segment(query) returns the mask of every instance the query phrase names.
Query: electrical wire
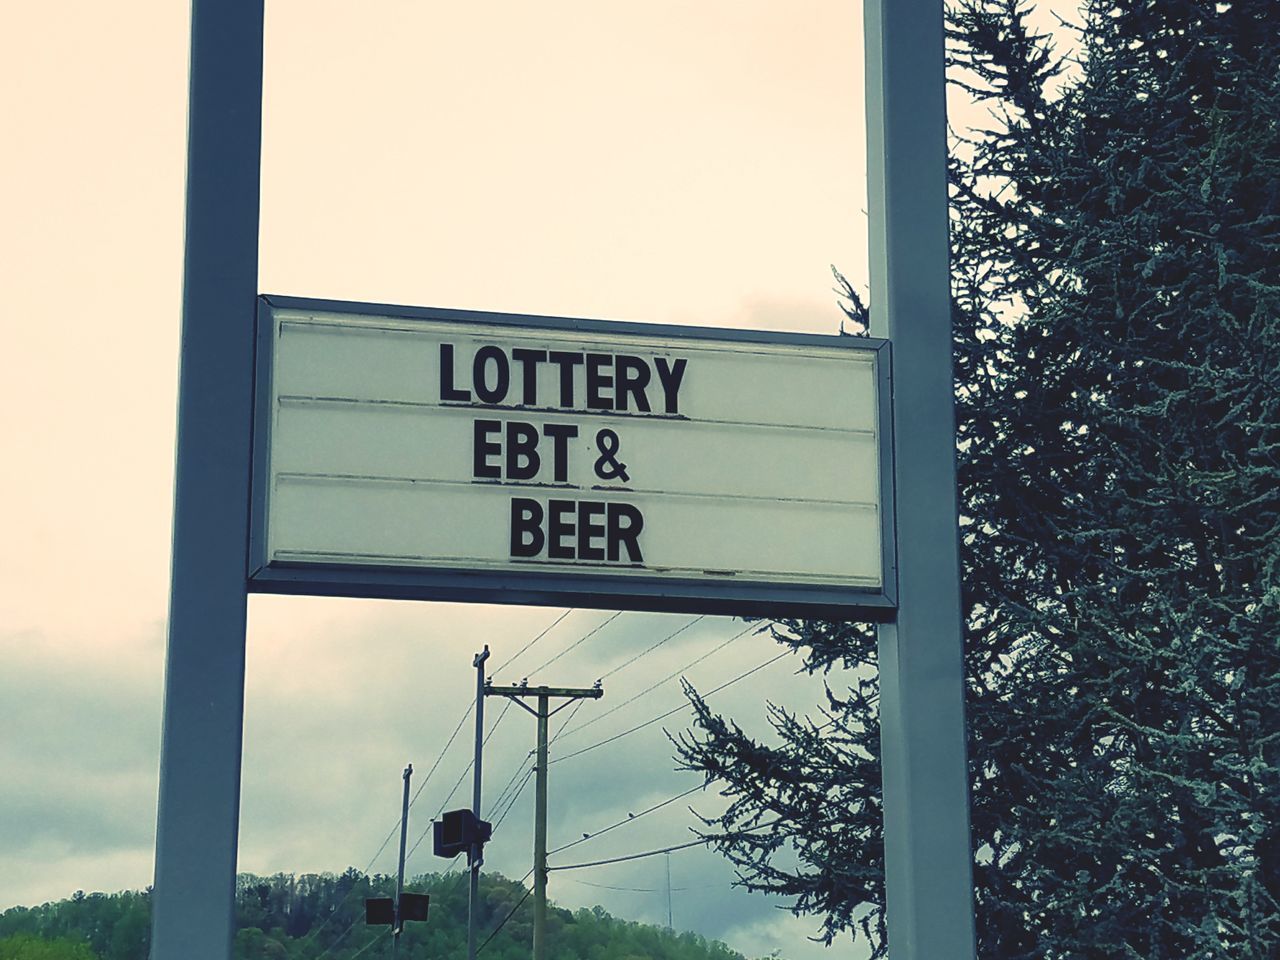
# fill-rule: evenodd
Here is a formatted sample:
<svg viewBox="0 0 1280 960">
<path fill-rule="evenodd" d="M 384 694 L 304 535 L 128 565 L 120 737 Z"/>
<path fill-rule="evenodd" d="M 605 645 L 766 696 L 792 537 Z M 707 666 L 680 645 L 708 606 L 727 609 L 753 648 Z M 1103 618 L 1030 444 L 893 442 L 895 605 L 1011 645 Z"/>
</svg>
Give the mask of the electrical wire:
<svg viewBox="0 0 1280 960">
<path fill-rule="evenodd" d="M 493 824 L 493 829 L 495 833 L 502 822 L 513 807 L 534 773 L 534 769 L 530 768 L 525 775 L 524 779 L 507 804 L 502 813 Z"/>
<path fill-rule="evenodd" d="M 507 660 L 493 671 L 495 674 L 503 670 L 512 663 L 542 638 L 567 617 L 574 612 L 574 607 L 566 610 L 541 632 L 528 642 L 514 655 Z"/>
<path fill-rule="evenodd" d="M 398 819 L 391 830 L 369 862 L 363 872 L 367 876 L 373 866 L 395 834 L 399 830 L 401 825 Z"/>
<path fill-rule="evenodd" d="M 548 741 L 548 746 L 554 744 L 559 737 L 565 730 L 569 726 L 577 712 L 588 702 L 588 698 L 580 698 L 575 704 L 554 735 L 551 736 Z"/>
<path fill-rule="evenodd" d="M 617 734 L 582 748 L 572 753 L 550 759 L 548 764 L 552 764 L 573 758 L 629 735 L 668 717 L 690 708 L 689 704 L 685 703 L 653 718 Z M 718 692 L 767 667 L 795 651 L 786 650 L 747 671 L 701 695 L 704 700 Z"/>
<path fill-rule="evenodd" d="M 476 949 L 477 956 L 487 946 L 524 903 L 533 892 L 530 888 L 525 894 L 515 905 L 507 915 L 479 946 Z"/>
<path fill-rule="evenodd" d="M 782 821 L 783 817 L 740 830 L 728 835 L 703 837 L 696 840 L 659 849 L 595 861 L 547 867 L 548 872 L 578 869 L 630 861 L 690 848 L 770 827 Z"/>
<path fill-rule="evenodd" d="M 644 888 L 620 886 L 594 883 L 573 877 L 563 878 L 575 883 L 595 888 L 626 892 L 633 892 L 656 893 L 667 892 L 667 888 Z M 684 892 L 722 887 L 724 884 L 717 884 L 694 887 L 671 887 L 669 892 Z"/>
<path fill-rule="evenodd" d="M 389 929 L 385 934 L 381 933 L 373 938 L 361 949 L 351 956 L 350 960 L 355 960 L 369 950 L 373 946 L 381 941 L 384 935 L 390 935 L 392 931 Z"/>
<path fill-rule="evenodd" d="M 557 737 L 561 737 L 574 734 L 600 721 L 652 692 L 663 685 L 680 676 L 686 671 L 702 662 L 758 627 L 753 624 L 725 640 L 719 644 L 655 683 L 602 713 L 596 714 L 579 726 L 568 730 L 562 729 Z"/>
<path fill-rule="evenodd" d="M 466 766 L 434 816 L 406 854 L 406 863 L 431 830 L 435 821 L 439 819 L 468 774 L 474 768 L 474 756 Z M 506 715 L 511 705 L 511 701 L 508 701 L 482 741 L 482 746 L 487 744 Z M 455 729 L 454 737 L 459 730 Z M 452 743 L 452 736 L 448 742 Z M 435 770 L 434 765 L 431 772 Z M 446 751 L 449 745 L 446 744 Z"/>
<path fill-rule="evenodd" d="M 466 721 L 470 716 L 475 707 L 474 702 L 470 702 L 464 711 L 453 731 L 430 769 L 420 782 L 411 799 L 409 804 L 411 808 L 433 775 L 439 767 L 445 756 L 455 740 Z"/>
<path fill-rule="evenodd" d="M 548 856 L 555 854 L 593 839 L 618 827 L 628 824 L 691 794 L 705 789 L 709 784 L 701 783 L 696 786 L 651 806 L 635 814 L 628 814 L 627 818 L 616 822 L 606 827 L 549 851 Z"/>
<path fill-rule="evenodd" d="M 510 709 L 514 701 L 508 699 L 498 717 L 493 723 L 489 731 L 484 737 L 482 742 L 482 746 L 486 746 L 492 737 Z"/>
<path fill-rule="evenodd" d="M 711 838 L 704 838 L 659 849 L 634 854 L 588 862 L 558 866 L 547 866 L 548 872 L 586 868 L 640 859 L 690 848 L 711 842 Z"/>
<path fill-rule="evenodd" d="M 522 774 L 526 773 L 526 765 L 533 756 L 535 751 L 530 751 L 528 755 L 518 764 L 507 783 L 499 793 L 497 797 L 492 800 L 487 815 L 492 819 L 494 814 L 503 804 L 507 797 L 508 793 Z"/>
<path fill-rule="evenodd" d="M 329 947 L 317 956 L 316 960 L 322 960 L 330 954 L 362 919 L 358 914 L 357 916 L 338 936 Z"/>
<path fill-rule="evenodd" d="M 611 669 L 600 677 L 602 681 L 628 667 L 644 656 L 650 653 L 690 628 L 705 618 L 705 615 L 699 615 L 689 622 L 618 666 Z"/>
<path fill-rule="evenodd" d="M 556 662 L 564 656 L 579 646 L 621 615 L 623 611 L 617 611 L 565 649 L 548 660 L 527 674 L 530 677 Z"/>
</svg>

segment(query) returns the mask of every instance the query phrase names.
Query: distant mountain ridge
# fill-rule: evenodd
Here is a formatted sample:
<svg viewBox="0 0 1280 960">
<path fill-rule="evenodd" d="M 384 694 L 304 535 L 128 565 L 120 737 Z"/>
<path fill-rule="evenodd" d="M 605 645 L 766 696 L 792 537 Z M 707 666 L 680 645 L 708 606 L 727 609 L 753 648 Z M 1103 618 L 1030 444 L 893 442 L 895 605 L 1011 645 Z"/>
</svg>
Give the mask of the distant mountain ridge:
<svg viewBox="0 0 1280 960">
<path fill-rule="evenodd" d="M 389 928 L 364 925 L 364 899 L 394 894 L 395 878 L 349 869 L 341 874 L 277 874 L 266 878 L 244 873 L 237 878 L 237 926 L 235 960 L 375 960 L 391 956 Z M 0 913 L 0 960 L 148 960 L 150 892 L 76 893 L 70 898 L 33 907 L 15 907 Z M 572 911 L 552 905 L 547 912 L 548 960 L 747 960 L 724 944 L 700 936 L 613 917 L 599 906 Z M 406 883 L 406 890 L 431 894 L 429 922 L 407 924 L 398 948 L 401 960 L 466 960 L 467 888 L 465 874 L 421 874 Z M 524 885 L 490 873 L 481 878 L 479 924 L 482 960 L 527 960 L 532 948 L 532 902 Z"/>
</svg>

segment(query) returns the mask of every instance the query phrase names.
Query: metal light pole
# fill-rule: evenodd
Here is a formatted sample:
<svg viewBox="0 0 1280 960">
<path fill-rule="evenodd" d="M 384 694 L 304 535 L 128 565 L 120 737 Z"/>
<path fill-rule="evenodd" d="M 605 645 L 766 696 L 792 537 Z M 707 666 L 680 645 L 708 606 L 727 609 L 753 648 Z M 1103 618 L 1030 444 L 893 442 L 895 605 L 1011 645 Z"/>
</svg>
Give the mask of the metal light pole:
<svg viewBox="0 0 1280 960">
<path fill-rule="evenodd" d="M 403 893 L 404 873 L 406 854 L 407 825 L 410 799 L 409 795 L 410 779 L 413 771 L 412 764 L 408 764 L 403 773 L 403 791 L 401 829 L 398 862 L 397 884 L 394 905 L 393 932 L 393 958 L 398 954 L 398 942 L 403 926 L 403 920 L 401 904 Z"/>
<path fill-rule="evenodd" d="M 484 664 L 491 654 L 486 643 L 482 652 L 476 655 L 473 662 L 476 672 L 475 736 L 473 770 L 473 798 L 472 811 L 478 823 L 481 815 L 482 767 L 484 698 Z M 467 950 L 468 960 L 475 960 L 477 951 L 476 945 L 479 902 L 479 874 L 482 861 L 482 845 L 478 842 L 472 843 L 468 854 L 469 875 Z"/>
</svg>

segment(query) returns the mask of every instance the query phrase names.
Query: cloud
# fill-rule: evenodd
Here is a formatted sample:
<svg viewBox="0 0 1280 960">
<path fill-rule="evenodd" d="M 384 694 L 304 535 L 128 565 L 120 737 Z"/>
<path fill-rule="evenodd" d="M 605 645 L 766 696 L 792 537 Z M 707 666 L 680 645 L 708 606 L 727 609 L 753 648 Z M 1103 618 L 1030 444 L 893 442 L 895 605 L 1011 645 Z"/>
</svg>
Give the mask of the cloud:
<svg viewBox="0 0 1280 960">
<path fill-rule="evenodd" d="M 291 294 L 719 325 L 831 330 L 837 321 L 826 265 L 855 260 L 861 191 L 856 4 L 822 3 L 804 13 L 762 0 L 711 11 L 670 4 L 614 10 L 584 2 L 553 31 L 535 14 L 528 29 L 497 30 L 480 8 L 389 7 L 376 17 L 363 8 L 288 2 L 269 4 L 262 211 L 262 288 Z M 24 81 L 5 169 L 24 188 L 9 197 L 11 362 L 0 381 L 7 448 L 18 453 L 3 482 L 9 550 L 0 562 L 0 619 L 11 632 L 0 638 L 0 905 L 150 883 L 157 785 L 181 263 L 186 11 L 152 2 L 70 19 L 41 4 L 22 7 L 11 37 L 52 37 L 73 55 L 50 61 L 42 43 L 9 44 L 7 62 Z M 365 867 L 398 817 L 403 763 L 414 761 L 413 840 L 440 807 L 465 804 L 472 728 L 462 719 L 472 693 L 471 655 L 488 642 L 499 665 L 558 616 L 559 610 L 259 597 L 250 599 L 240 864 L 259 873 Z M 684 712 L 551 768 L 551 837 L 563 843 L 683 789 L 697 777 L 675 772 L 664 731 L 688 723 Z M 607 716 L 602 714 L 703 654 L 738 625 L 708 619 L 605 681 L 605 700 L 582 706 L 573 723 L 602 718 L 553 746 L 553 757 L 604 739 L 682 703 L 674 680 Z M 628 613 L 547 670 L 548 682 L 588 685 L 687 619 Z M 732 917 L 761 911 L 757 898 L 725 892 L 729 871 L 715 854 L 696 850 L 671 855 L 674 874 L 714 888 L 706 905 L 689 890 L 675 920 L 729 930 Z M 785 661 L 716 696 L 712 704 L 762 731 L 765 698 L 815 700 L 812 679 L 792 677 Z M 685 802 L 573 848 L 587 858 L 646 850 L 689 836 Z M 494 800 L 534 746 L 533 718 L 512 706 L 488 745 L 485 795 Z M 529 868 L 532 786 L 526 787 L 492 847 L 494 867 L 519 877 Z M 590 888 L 560 879 L 555 896 L 660 920 L 666 897 Z M 749 638 L 687 670 L 703 690 L 760 662 L 771 642 Z M 606 612 L 576 611 L 510 669 L 514 681 L 604 620 Z M 654 886 L 664 856 L 590 873 L 613 885 Z M 394 868 L 394 842 L 375 859 L 375 869 Z M 440 867 L 422 847 L 414 868 Z M 477 56 L 503 69 L 475 70 Z"/>
<path fill-rule="evenodd" d="M 35 902 L 64 895 L 77 888 L 143 886 L 150 881 L 154 836 L 160 713 L 159 637 L 154 632 L 111 640 L 93 649 L 37 631 L 0 636 L 0 659 L 6 666 L 0 677 L 0 770 L 0 847 L 6 863 L 0 873 L 0 905 Z"/>
</svg>

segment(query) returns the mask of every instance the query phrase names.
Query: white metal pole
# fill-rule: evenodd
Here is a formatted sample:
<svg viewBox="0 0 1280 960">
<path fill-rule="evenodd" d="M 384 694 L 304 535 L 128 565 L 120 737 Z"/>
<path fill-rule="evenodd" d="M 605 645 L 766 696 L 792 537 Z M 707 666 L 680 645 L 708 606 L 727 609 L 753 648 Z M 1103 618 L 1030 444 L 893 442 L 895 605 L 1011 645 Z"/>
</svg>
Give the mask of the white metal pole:
<svg viewBox="0 0 1280 960">
<path fill-rule="evenodd" d="M 392 928 L 393 942 L 393 957 L 397 955 L 399 938 L 401 934 L 404 920 L 401 905 L 403 893 L 408 819 L 410 799 L 409 794 L 411 776 L 413 771 L 412 764 L 408 764 L 403 772 L 402 814 L 395 899 L 393 906 L 393 924 Z"/>
<path fill-rule="evenodd" d="M 184 272 L 171 574 L 152 918 L 152 960 L 229 960 L 232 951 L 242 742 L 254 341 L 257 278 L 263 29 L 263 0 L 192 0 Z"/>
<path fill-rule="evenodd" d="M 888 936 L 892 960 L 972 960 L 975 949 L 962 655 L 947 204 L 943 0 L 864 0 L 866 58 L 872 333 L 892 340 L 898 606 L 896 622 L 878 628 Z"/>
<path fill-rule="evenodd" d="M 475 735 L 473 766 L 473 796 L 472 811 L 477 822 L 481 815 L 483 731 L 484 715 L 484 664 L 490 654 L 487 643 L 482 652 L 474 656 L 473 662 L 476 672 Z M 479 905 L 479 875 L 482 857 L 482 845 L 474 842 L 468 851 L 469 879 L 468 905 L 467 960 L 475 960 L 477 953 L 477 929 Z"/>
</svg>

